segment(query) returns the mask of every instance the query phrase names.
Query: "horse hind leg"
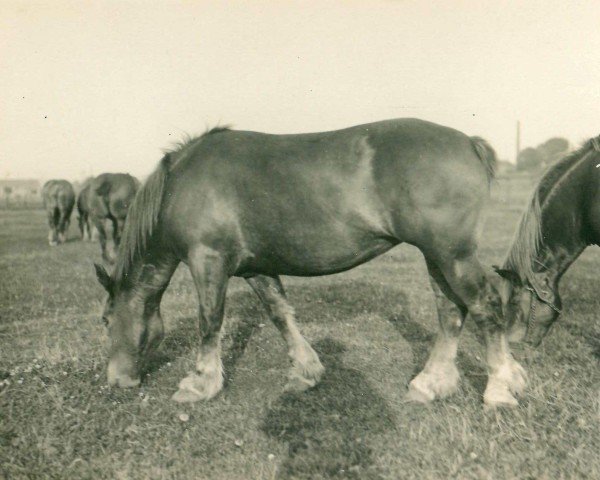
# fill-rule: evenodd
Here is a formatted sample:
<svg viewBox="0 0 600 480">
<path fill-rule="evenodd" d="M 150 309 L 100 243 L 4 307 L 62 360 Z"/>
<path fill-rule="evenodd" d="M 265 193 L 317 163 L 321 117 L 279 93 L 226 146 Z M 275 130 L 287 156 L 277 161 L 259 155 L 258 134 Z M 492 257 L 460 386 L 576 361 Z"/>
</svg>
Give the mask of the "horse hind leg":
<svg viewBox="0 0 600 480">
<path fill-rule="evenodd" d="M 222 255 L 210 248 L 198 247 L 188 257 L 189 265 L 197 292 L 199 301 L 199 321 L 201 341 L 196 362 L 196 370 L 180 381 L 178 391 L 171 397 L 175 402 L 184 403 L 210 399 L 217 395 L 223 386 L 223 370 L 220 352 L 220 335 L 223 318 L 228 277 L 226 270 L 226 263 Z"/>
<path fill-rule="evenodd" d="M 108 263 L 112 263 L 111 259 L 108 254 L 107 249 L 107 236 L 104 224 L 103 219 L 93 216 L 92 221 L 98 233 L 98 237 L 101 249 L 102 255 L 103 260 Z"/>
<path fill-rule="evenodd" d="M 47 212 L 48 216 L 48 223 L 49 227 L 48 242 L 50 246 L 56 246 L 58 243 L 58 235 L 57 231 L 58 215 L 58 208 L 53 208 Z"/>
<path fill-rule="evenodd" d="M 526 385 L 526 375 L 524 370 L 512 356 L 509 348 L 505 330 L 506 325 L 502 317 L 502 302 L 499 292 L 493 287 L 484 270 L 474 254 L 457 259 L 453 259 L 445 262 L 440 267 L 448 284 L 467 308 L 469 314 L 474 320 L 482 332 L 486 347 L 486 360 L 489 377 L 484 394 L 484 402 L 487 407 L 508 406 L 516 406 L 518 402 L 515 396 L 521 394 Z"/>
<path fill-rule="evenodd" d="M 60 209 L 60 214 L 58 230 L 58 239 L 59 243 L 66 243 L 67 231 L 70 223 L 69 218 L 70 212 L 68 213 L 64 210 Z"/>
<path fill-rule="evenodd" d="M 434 293 L 437 310 L 439 328 L 433 348 L 423 369 L 409 384 L 409 389 L 406 396 L 407 400 L 423 403 L 429 402 L 437 398 L 444 398 L 455 393 L 459 385 L 460 375 L 455 363 L 459 338 L 463 326 L 467 311 L 453 292 L 445 280 L 440 270 L 432 262 L 427 262 L 430 275 L 430 282 Z"/>
<path fill-rule="evenodd" d="M 303 391 L 316 385 L 321 379 L 324 369 L 317 354 L 301 334 L 296 325 L 294 318 L 294 310 L 287 300 L 283 286 L 279 278 L 260 275 L 246 279 L 258 296 L 265 308 L 270 318 L 286 341 L 288 348 L 288 353 L 292 361 L 292 365 L 286 390 L 291 391 Z"/>
</svg>

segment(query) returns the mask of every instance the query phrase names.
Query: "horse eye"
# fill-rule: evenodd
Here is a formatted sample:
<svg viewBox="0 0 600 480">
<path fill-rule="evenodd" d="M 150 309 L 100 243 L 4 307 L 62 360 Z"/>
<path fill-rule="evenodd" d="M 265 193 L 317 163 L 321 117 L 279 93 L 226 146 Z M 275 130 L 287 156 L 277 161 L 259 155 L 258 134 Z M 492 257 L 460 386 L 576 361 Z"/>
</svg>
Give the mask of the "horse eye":
<svg viewBox="0 0 600 480">
<path fill-rule="evenodd" d="M 104 323 L 105 327 L 108 327 L 109 323 L 109 321 L 107 317 L 105 316 L 102 317 L 102 322 Z"/>
</svg>

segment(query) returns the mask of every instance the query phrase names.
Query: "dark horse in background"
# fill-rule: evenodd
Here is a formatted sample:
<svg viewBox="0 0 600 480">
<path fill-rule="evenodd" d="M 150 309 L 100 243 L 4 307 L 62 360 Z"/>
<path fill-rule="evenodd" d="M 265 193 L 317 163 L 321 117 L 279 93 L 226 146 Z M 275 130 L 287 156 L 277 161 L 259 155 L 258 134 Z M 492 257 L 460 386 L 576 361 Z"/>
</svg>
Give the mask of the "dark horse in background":
<svg viewBox="0 0 600 480">
<path fill-rule="evenodd" d="M 468 313 L 482 329 L 486 344 L 489 379 L 484 398 L 487 405 L 516 404 L 513 394 L 525 387 L 521 368 L 510 354 L 504 331 L 500 297 L 476 256 L 476 238 L 483 206 L 487 202 L 495 161 L 494 152 L 485 141 L 445 127 L 414 119 L 399 119 L 368 124 L 331 132 L 290 135 L 276 135 L 216 128 L 168 153 L 138 193 L 131 208 L 119 252 L 115 271 L 110 275 L 96 264 L 97 277 L 109 294 L 103 315 L 111 342 L 107 375 L 110 385 L 137 386 L 149 352 L 159 343 L 164 333 L 159 305 L 177 265 L 183 261 L 190 269 L 199 299 L 200 346 L 195 371 L 181 381 L 173 399 L 182 402 L 213 398 L 223 386 L 219 341 L 229 277 L 244 277 L 256 293 L 287 343 L 293 365 L 287 389 L 302 390 L 317 384 L 324 370 L 316 353 L 299 332 L 279 275 L 312 276 L 331 274 L 353 268 L 404 242 L 417 246 L 425 256 L 435 294 L 441 329 L 424 370 L 411 383 L 408 397 L 423 402 L 451 394 L 457 389 L 459 376 L 455 363 L 458 336 Z"/>
<path fill-rule="evenodd" d="M 114 250 L 118 248 L 129 208 L 132 203 L 140 184 L 138 180 L 129 174 L 119 173 L 105 173 L 93 178 L 90 182 L 87 197 L 88 218 L 98 231 L 103 260 L 110 263 L 114 261 L 116 254 L 108 249 L 107 236 L 105 223 L 109 220 L 112 224 L 112 231 Z"/>
<path fill-rule="evenodd" d="M 75 202 L 75 193 L 73 187 L 67 180 L 50 180 L 45 183 L 42 189 L 42 196 L 43 202 L 47 215 L 49 227 L 49 232 L 48 241 L 51 246 L 55 246 L 66 241 L 67 232 L 70 222 L 70 218 Z"/>
<path fill-rule="evenodd" d="M 561 312 L 562 302 L 559 292 L 559 284 L 561 277 L 587 246 L 600 244 L 600 147 L 600 136 L 589 140 L 578 150 L 571 153 L 551 167 L 538 184 L 528 208 L 523 216 L 503 267 L 497 270 L 507 281 L 501 292 L 506 299 L 511 341 L 524 340 L 536 346 L 540 344 Z"/>
<path fill-rule="evenodd" d="M 78 224 L 82 239 L 85 241 L 92 241 L 92 224 L 90 214 L 89 193 L 90 191 L 91 179 L 90 179 L 84 183 L 82 188 L 77 196 L 77 202 L 76 202 L 78 214 Z"/>
</svg>

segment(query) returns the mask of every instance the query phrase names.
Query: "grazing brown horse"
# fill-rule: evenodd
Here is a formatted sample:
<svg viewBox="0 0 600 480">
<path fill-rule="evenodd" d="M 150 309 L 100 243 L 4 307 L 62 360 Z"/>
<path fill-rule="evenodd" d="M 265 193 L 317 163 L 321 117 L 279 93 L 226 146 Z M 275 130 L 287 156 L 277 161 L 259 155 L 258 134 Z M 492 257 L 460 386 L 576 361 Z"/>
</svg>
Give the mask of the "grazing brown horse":
<svg viewBox="0 0 600 480">
<path fill-rule="evenodd" d="M 540 344 L 561 312 L 562 303 L 558 288 L 561 277 L 588 245 L 600 245 L 600 143 L 600 136 L 589 140 L 578 150 L 568 155 L 551 167 L 538 184 L 528 208 L 523 216 L 503 268 L 496 270 L 508 280 L 502 293 L 506 300 L 511 341 L 524 340 L 536 346 Z"/>
<path fill-rule="evenodd" d="M 75 194 L 72 186 L 67 180 L 49 180 L 44 185 L 42 189 L 42 195 L 44 206 L 46 210 L 50 230 L 49 232 L 48 241 L 51 246 L 55 246 L 59 243 L 64 243 L 66 240 L 66 235 L 70 222 L 70 218 L 75 202 Z"/>
<path fill-rule="evenodd" d="M 122 173 L 104 173 L 91 180 L 87 197 L 89 212 L 89 217 L 98 231 L 103 259 L 111 264 L 116 256 L 107 249 L 107 236 L 105 226 L 105 220 L 111 221 L 114 246 L 115 250 L 119 245 L 128 211 L 139 187 L 139 181 L 130 175 Z"/>
<path fill-rule="evenodd" d="M 108 383 L 125 387 L 137 386 L 147 355 L 160 341 L 164 332 L 159 307 L 163 293 L 181 260 L 189 266 L 199 299 L 200 346 L 195 371 L 181 381 L 173 399 L 182 402 L 213 398 L 223 386 L 220 337 L 228 279 L 233 276 L 244 277 L 256 293 L 287 343 L 293 365 L 287 389 L 302 390 L 317 384 L 324 370 L 316 353 L 299 332 L 279 275 L 318 276 L 349 270 L 404 242 L 417 246 L 425 257 L 435 292 L 441 329 L 426 368 L 410 383 L 409 398 L 425 402 L 455 392 L 459 377 L 455 362 L 458 337 L 467 311 L 482 329 L 487 346 L 490 377 L 484 398 L 488 405 L 515 404 L 513 394 L 524 386 L 521 370 L 508 351 L 501 311 L 501 300 L 476 257 L 476 236 L 482 208 L 488 199 L 495 159 L 492 148 L 480 138 L 471 138 L 455 130 L 415 119 L 399 119 L 368 124 L 331 132 L 291 135 L 276 135 L 216 128 L 168 153 L 138 193 L 131 208 L 113 275 L 96 265 L 97 277 L 109 294 L 103 315 L 111 341 L 108 368 Z"/>
<path fill-rule="evenodd" d="M 89 197 L 91 180 L 90 180 L 85 183 L 77 196 L 78 223 L 82 239 L 85 241 L 92 241 L 90 210 Z"/>
</svg>

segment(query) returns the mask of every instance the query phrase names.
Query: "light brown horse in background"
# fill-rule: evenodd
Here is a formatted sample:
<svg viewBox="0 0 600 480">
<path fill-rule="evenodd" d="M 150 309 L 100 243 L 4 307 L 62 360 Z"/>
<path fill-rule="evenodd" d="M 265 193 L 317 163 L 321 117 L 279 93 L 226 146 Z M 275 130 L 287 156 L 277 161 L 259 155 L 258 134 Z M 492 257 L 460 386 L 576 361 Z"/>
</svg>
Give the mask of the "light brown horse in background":
<svg viewBox="0 0 600 480">
<path fill-rule="evenodd" d="M 112 224 L 113 249 L 118 249 L 129 208 L 132 203 L 140 184 L 138 180 L 129 174 L 119 173 L 104 173 L 91 180 L 87 196 L 88 217 L 98 231 L 103 260 L 113 263 L 116 255 L 114 251 L 109 252 L 105 224 L 108 219 Z"/>
<path fill-rule="evenodd" d="M 70 218 L 75 202 L 75 193 L 73 187 L 67 180 L 56 179 L 47 181 L 42 188 L 42 195 L 43 203 L 47 214 L 49 229 L 48 241 L 51 246 L 55 246 L 66 241 L 67 232 L 70 222 Z"/>
<path fill-rule="evenodd" d="M 459 374 L 455 362 L 458 338 L 468 312 L 481 329 L 486 343 L 489 378 L 483 400 L 490 406 L 516 404 L 515 396 L 525 385 L 524 373 L 507 348 L 500 296 L 477 258 L 477 235 L 482 210 L 487 200 L 495 162 L 494 152 L 485 141 L 445 127 L 414 119 L 399 119 L 368 124 L 330 132 L 293 135 L 276 135 L 216 128 L 167 154 L 139 192 L 129 212 L 114 274 L 97 265 L 97 277 L 109 294 L 103 315 L 111 342 L 108 367 L 108 383 L 125 387 L 137 386 L 149 352 L 160 342 L 164 331 L 159 308 L 163 293 L 181 260 L 190 268 L 199 299 L 200 346 L 195 372 L 181 381 L 173 399 L 182 403 L 212 398 L 223 388 L 220 337 L 228 281 L 231 276 L 244 277 L 257 294 L 286 341 L 293 364 L 287 389 L 300 390 L 316 385 L 324 370 L 315 351 L 299 332 L 279 275 L 318 276 L 349 270 L 404 242 L 417 246 L 425 256 L 438 308 L 440 332 L 424 370 L 410 383 L 409 398 L 425 402 L 452 394 L 458 387 Z"/>
</svg>

